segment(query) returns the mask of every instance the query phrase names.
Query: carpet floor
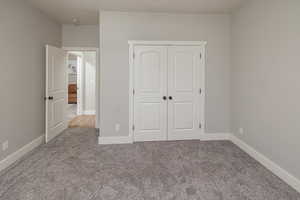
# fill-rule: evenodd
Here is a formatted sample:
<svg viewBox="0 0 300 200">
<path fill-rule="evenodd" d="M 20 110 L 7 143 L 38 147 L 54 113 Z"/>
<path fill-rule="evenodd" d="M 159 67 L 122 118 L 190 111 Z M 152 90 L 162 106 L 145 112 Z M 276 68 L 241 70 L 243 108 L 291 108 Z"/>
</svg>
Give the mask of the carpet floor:
<svg viewBox="0 0 300 200">
<path fill-rule="evenodd" d="M 69 129 L 49 143 L 41 146 L 33 151 L 0 175 L 0 200 L 7 200 L 300 200 L 300 194 L 294 190 L 249 156 L 232 143 L 227 141 L 202 142 L 198 141 L 152 142 L 118 145 L 98 145 L 95 129 L 75 128 Z"/>
</svg>

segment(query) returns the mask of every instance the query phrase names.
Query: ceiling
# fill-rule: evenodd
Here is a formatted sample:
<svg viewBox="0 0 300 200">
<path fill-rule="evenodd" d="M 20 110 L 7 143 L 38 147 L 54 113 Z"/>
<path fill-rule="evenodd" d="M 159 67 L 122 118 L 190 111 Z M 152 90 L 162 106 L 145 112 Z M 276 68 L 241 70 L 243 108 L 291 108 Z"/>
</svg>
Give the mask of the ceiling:
<svg viewBox="0 0 300 200">
<path fill-rule="evenodd" d="M 245 0 L 27 0 L 31 3 L 36 7 L 58 21 L 63 24 L 71 24 L 73 19 L 76 18 L 79 20 L 79 24 L 98 24 L 98 10 L 125 11 L 139 11 L 156 12 L 179 13 L 225 13 L 229 13 L 238 7 Z"/>
</svg>

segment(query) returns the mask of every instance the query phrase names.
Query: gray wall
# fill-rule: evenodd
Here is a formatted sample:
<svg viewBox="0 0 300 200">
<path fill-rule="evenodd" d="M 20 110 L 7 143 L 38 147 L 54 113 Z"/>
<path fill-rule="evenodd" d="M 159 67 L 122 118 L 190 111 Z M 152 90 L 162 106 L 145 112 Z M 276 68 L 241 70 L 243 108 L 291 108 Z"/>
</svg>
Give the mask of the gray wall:
<svg viewBox="0 0 300 200">
<path fill-rule="evenodd" d="M 0 143 L 9 139 L 9 149 L 4 152 L 0 148 L 0 160 L 22 147 L 41 135 L 45 133 L 44 110 L 45 72 L 45 45 L 48 44 L 59 46 L 61 45 L 61 26 L 50 20 L 45 16 L 22 0 L 7 0 L 1 1 L 0 12 L 0 82 L 0 94 L 1 98 L 0 102 Z"/>
<path fill-rule="evenodd" d="M 299 66 L 300 46 L 300 0 L 288 0 L 284 1 L 280 0 L 254 0 L 246 2 L 240 10 L 233 15 L 232 33 L 233 49 L 232 56 L 233 60 L 232 75 L 232 130 L 239 137 L 254 148 L 300 179 L 300 150 L 299 146 L 300 138 L 300 125 L 299 120 L 300 112 L 300 108 L 299 104 L 300 100 L 300 64 Z M 241 127 L 245 129 L 244 135 L 240 135 L 237 130 Z"/>
<path fill-rule="evenodd" d="M 63 25 L 62 38 L 63 46 L 66 47 L 98 47 L 99 45 L 99 26 L 97 25 L 77 25 L 79 26 L 71 25 Z"/>
<path fill-rule="evenodd" d="M 128 123 L 129 107 L 129 96 L 128 92 L 129 88 L 128 40 L 203 40 L 208 42 L 207 48 L 206 87 L 206 116 L 207 128 L 206 132 L 211 133 L 230 132 L 230 15 L 183 15 L 161 14 L 114 12 L 100 12 L 100 28 L 101 26 L 100 38 L 101 52 L 102 50 L 100 79 L 101 83 L 100 127 L 102 136 L 127 136 L 129 127 Z M 115 124 L 120 123 L 120 133 L 115 132 Z"/>
</svg>

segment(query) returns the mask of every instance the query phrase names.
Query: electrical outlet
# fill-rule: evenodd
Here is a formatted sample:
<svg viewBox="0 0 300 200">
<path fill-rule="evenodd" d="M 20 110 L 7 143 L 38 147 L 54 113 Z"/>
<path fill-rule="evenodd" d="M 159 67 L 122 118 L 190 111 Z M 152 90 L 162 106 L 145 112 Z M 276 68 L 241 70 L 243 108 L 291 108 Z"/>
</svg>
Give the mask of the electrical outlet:
<svg viewBox="0 0 300 200">
<path fill-rule="evenodd" d="M 118 132 L 119 132 L 120 128 L 120 124 L 116 124 L 115 127 L 115 131 Z"/>
<path fill-rule="evenodd" d="M 2 150 L 5 151 L 8 149 L 8 141 L 6 141 L 2 143 Z"/>
<path fill-rule="evenodd" d="M 244 135 L 244 129 L 243 128 L 239 128 L 239 133 L 240 135 Z"/>
</svg>

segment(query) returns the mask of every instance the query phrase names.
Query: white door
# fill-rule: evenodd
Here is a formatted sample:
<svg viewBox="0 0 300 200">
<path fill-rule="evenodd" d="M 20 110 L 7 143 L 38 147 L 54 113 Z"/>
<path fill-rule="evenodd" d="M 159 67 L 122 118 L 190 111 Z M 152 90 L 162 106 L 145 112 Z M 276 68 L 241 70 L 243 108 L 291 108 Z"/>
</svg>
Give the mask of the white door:
<svg viewBox="0 0 300 200">
<path fill-rule="evenodd" d="M 134 122 L 135 126 L 134 135 L 134 141 L 144 141 L 167 140 L 167 76 L 167 48 L 159 46 L 138 46 L 133 50 L 135 51 L 134 68 Z"/>
<path fill-rule="evenodd" d="M 200 139 L 202 132 L 203 134 L 204 114 L 204 96 L 202 95 L 204 83 L 204 62 L 201 58 L 204 52 L 202 47 L 186 46 L 174 46 L 172 47 L 168 47 L 168 140 Z"/>
<path fill-rule="evenodd" d="M 83 97 L 83 88 L 82 84 L 83 68 L 83 60 L 82 56 L 78 55 L 77 58 L 77 115 L 82 115 L 83 105 L 82 99 Z"/>
<path fill-rule="evenodd" d="M 56 136 L 60 134 L 63 130 L 67 128 L 66 114 L 67 102 L 67 75 L 66 56 L 65 52 L 61 49 L 47 45 L 46 48 L 46 98 L 45 96 L 46 104 L 46 142 L 48 142 Z"/>
</svg>

